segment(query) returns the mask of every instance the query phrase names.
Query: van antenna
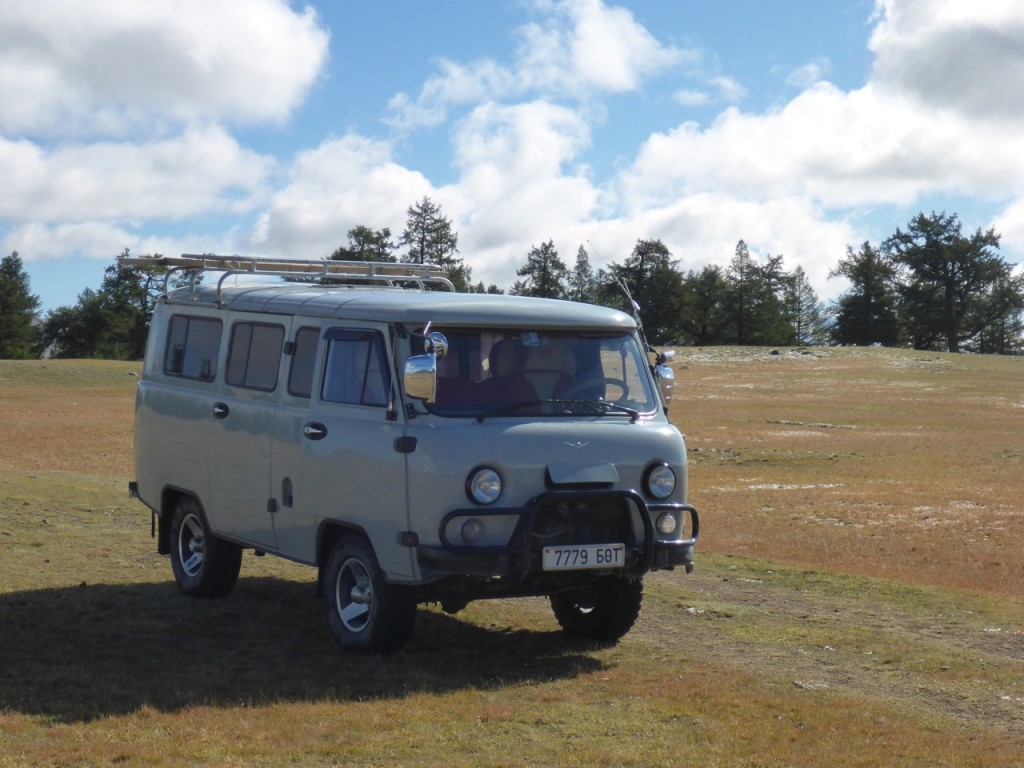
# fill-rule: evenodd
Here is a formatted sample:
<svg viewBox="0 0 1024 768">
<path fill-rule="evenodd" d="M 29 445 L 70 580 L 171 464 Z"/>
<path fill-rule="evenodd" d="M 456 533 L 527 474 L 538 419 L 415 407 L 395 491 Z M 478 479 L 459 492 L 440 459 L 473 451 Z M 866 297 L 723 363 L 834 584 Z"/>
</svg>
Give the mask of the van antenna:
<svg viewBox="0 0 1024 768">
<path fill-rule="evenodd" d="M 647 334 L 644 333 L 643 326 L 643 322 L 640 316 L 640 305 L 630 292 L 630 288 L 622 278 L 613 272 L 610 272 L 612 281 L 626 296 L 630 303 L 631 311 L 630 313 L 637 325 L 637 331 L 640 335 L 640 340 L 650 353 L 657 355 L 658 364 L 661 364 L 666 358 L 663 353 L 656 350 L 647 339 Z M 600 257 L 594 245 L 589 240 L 587 241 L 596 256 Z"/>
<path fill-rule="evenodd" d="M 612 279 L 628 300 L 630 308 L 630 313 L 635 321 L 642 340 L 647 349 L 653 349 L 647 340 L 644 332 L 640 314 L 641 310 L 641 306 L 633 298 L 626 282 L 618 275 L 613 272 L 610 274 Z M 600 258 L 598 251 L 591 241 L 588 238 L 587 242 L 595 254 Z"/>
</svg>

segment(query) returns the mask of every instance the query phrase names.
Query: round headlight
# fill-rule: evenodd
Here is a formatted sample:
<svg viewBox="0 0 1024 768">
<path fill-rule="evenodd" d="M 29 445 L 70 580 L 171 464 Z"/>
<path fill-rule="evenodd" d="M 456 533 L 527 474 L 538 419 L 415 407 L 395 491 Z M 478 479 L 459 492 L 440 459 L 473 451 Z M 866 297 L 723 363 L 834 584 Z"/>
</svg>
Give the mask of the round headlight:
<svg viewBox="0 0 1024 768">
<path fill-rule="evenodd" d="M 472 471 L 467 480 L 467 494 L 472 501 L 482 505 L 490 504 L 497 500 L 502 490 L 502 481 L 497 471 L 488 467 L 480 467 Z"/>
<path fill-rule="evenodd" d="M 671 496 L 675 489 L 676 481 L 676 477 L 674 471 L 666 464 L 652 466 L 648 471 L 646 481 L 647 491 L 654 498 L 658 500 L 663 500 Z"/>
</svg>

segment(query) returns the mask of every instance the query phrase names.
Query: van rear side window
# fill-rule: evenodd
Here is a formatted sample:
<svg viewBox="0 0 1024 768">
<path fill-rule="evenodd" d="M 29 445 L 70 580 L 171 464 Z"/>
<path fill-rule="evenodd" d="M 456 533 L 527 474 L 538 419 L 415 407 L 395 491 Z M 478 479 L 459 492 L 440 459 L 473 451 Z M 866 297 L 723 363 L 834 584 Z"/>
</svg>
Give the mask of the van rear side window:
<svg viewBox="0 0 1024 768">
<path fill-rule="evenodd" d="M 164 373 L 207 382 L 211 382 L 215 379 L 218 362 L 222 325 L 220 320 L 179 315 L 171 318 L 165 354 Z"/>
<path fill-rule="evenodd" d="M 229 385 L 272 392 L 276 387 L 284 335 L 283 326 L 243 322 L 239 322 L 233 326 L 227 366 L 226 380 Z"/>
</svg>

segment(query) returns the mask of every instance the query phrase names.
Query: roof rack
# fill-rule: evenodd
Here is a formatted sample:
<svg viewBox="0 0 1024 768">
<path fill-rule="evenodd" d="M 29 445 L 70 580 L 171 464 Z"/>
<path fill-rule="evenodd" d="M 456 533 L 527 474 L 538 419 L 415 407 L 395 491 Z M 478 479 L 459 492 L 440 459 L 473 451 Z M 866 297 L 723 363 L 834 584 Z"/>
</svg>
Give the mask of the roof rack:
<svg viewBox="0 0 1024 768">
<path fill-rule="evenodd" d="M 376 282 L 390 286 L 413 282 L 421 288 L 428 284 L 438 285 L 454 293 L 455 288 L 445 271 L 439 265 L 402 262 L 368 262 L 362 261 L 274 259 L 208 254 L 184 254 L 179 257 L 157 256 L 118 256 L 119 265 L 143 269 L 162 267 L 169 268 L 164 278 L 163 294 L 167 297 L 170 278 L 177 273 L 192 272 L 191 287 L 193 299 L 198 276 L 206 271 L 223 272 L 217 284 L 217 299 L 220 304 L 222 288 L 226 280 L 233 276 L 244 275 L 255 275 L 287 277 L 300 275 L 344 281 Z"/>
</svg>

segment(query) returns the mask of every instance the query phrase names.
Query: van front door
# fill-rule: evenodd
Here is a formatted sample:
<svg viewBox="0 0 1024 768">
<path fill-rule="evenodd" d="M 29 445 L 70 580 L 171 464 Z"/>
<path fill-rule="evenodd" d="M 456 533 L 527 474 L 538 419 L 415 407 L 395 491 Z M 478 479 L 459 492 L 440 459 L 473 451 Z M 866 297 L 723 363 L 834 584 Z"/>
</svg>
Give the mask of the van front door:
<svg viewBox="0 0 1024 768">
<path fill-rule="evenodd" d="M 307 413 L 299 425 L 290 428 L 297 436 L 298 474 L 291 486 L 290 507 L 280 509 L 275 518 L 280 552 L 302 562 L 314 562 L 317 531 L 321 521 L 332 520 L 363 531 L 369 539 L 381 567 L 388 577 L 400 580 L 412 578 L 412 551 L 397 544 L 398 533 L 408 530 L 405 454 L 396 451 L 396 439 L 403 435 L 400 421 L 388 419 L 387 408 L 391 384 L 386 336 L 379 328 L 328 328 L 323 334 Z M 286 454 L 274 451 L 283 460 Z"/>
</svg>

